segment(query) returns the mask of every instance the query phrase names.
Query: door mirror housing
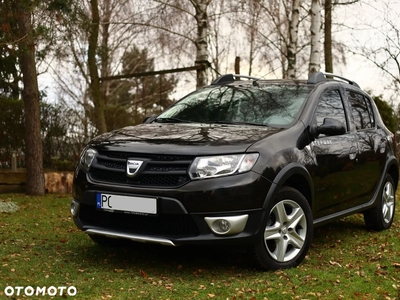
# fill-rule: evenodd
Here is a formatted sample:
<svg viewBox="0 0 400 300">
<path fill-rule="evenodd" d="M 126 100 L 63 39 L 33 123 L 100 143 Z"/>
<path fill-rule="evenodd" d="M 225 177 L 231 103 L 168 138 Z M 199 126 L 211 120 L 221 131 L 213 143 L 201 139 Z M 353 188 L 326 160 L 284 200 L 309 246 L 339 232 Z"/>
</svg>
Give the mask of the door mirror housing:
<svg viewBox="0 0 400 300">
<path fill-rule="evenodd" d="M 157 117 L 157 115 L 150 115 L 152 116 L 148 116 L 143 119 L 142 124 L 145 124 L 153 122 Z"/>
<path fill-rule="evenodd" d="M 336 119 L 330 118 L 325 118 L 322 125 L 317 127 L 317 134 L 324 134 L 330 136 L 336 135 L 340 135 L 346 133 L 346 128 L 344 124 L 340 121 Z"/>
</svg>

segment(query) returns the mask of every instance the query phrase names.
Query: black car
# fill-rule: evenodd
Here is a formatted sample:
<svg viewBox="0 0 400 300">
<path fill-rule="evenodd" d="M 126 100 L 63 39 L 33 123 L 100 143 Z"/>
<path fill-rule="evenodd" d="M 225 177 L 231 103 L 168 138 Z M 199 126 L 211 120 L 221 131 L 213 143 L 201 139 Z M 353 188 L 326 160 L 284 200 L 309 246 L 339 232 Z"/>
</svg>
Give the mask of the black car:
<svg viewBox="0 0 400 300">
<path fill-rule="evenodd" d="M 260 266 L 270 270 L 296 266 L 303 260 L 309 248 L 315 226 L 355 213 L 363 213 L 367 228 L 379 231 L 389 228 L 393 222 L 395 206 L 395 193 L 399 177 L 393 134 L 386 128 L 373 101 L 355 82 L 336 75 L 318 72 L 311 75 L 308 80 L 266 80 L 240 75 L 225 74 L 208 86 L 195 91 L 177 102 L 156 118 L 150 118 L 143 124 L 109 132 L 93 139 L 84 150 L 74 176 L 71 210 L 76 225 L 100 245 L 113 245 L 128 240 L 157 243 L 165 245 L 203 244 L 212 245 L 242 245 L 251 250 Z"/>
</svg>

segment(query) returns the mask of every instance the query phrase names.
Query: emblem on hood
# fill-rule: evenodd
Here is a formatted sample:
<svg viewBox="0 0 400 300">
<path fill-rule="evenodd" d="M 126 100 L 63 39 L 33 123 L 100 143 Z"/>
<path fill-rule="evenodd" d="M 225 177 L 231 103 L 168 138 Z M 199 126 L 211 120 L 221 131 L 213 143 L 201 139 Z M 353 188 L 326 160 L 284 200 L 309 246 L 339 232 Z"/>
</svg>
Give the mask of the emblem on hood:
<svg viewBox="0 0 400 300">
<path fill-rule="evenodd" d="M 132 160 L 128 159 L 127 162 L 127 164 L 126 173 L 128 177 L 134 177 L 137 173 L 143 163 L 143 161 L 137 160 Z"/>
</svg>

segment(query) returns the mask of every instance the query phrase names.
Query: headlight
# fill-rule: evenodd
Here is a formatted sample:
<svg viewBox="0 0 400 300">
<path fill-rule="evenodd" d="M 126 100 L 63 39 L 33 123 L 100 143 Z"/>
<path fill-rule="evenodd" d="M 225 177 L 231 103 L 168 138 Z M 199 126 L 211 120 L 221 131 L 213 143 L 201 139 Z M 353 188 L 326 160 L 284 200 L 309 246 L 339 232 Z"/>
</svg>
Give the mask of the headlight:
<svg viewBox="0 0 400 300">
<path fill-rule="evenodd" d="M 82 152 L 80 162 L 81 160 L 81 165 L 82 165 L 84 169 L 89 170 L 90 167 L 97 153 L 97 151 L 93 149 L 89 148 L 87 148 Z"/>
<path fill-rule="evenodd" d="M 193 179 L 197 179 L 215 177 L 230 175 L 236 173 L 241 173 L 249 171 L 253 167 L 259 156 L 259 153 L 254 153 L 250 154 L 228 155 L 219 156 L 201 157 L 197 157 L 192 164 L 189 170 L 190 177 Z"/>
</svg>

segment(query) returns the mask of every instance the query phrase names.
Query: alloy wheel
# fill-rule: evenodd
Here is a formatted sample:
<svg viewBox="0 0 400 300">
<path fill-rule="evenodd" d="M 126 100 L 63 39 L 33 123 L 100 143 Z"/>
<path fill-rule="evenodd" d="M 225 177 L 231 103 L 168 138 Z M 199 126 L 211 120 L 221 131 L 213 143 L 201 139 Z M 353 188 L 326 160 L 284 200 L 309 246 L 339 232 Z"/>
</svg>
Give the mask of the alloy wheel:
<svg viewBox="0 0 400 300">
<path fill-rule="evenodd" d="M 268 222 L 264 232 L 264 241 L 268 252 L 273 259 L 279 262 L 285 262 L 294 258 L 302 249 L 305 243 L 307 232 L 307 220 L 304 212 L 300 205 L 294 201 L 290 200 L 283 200 L 279 202 L 271 209 Z"/>
<path fill-rule="evenodd" d="M 389 181 L 385 184 L 383 191 L 382 198 L 382 214 L 384 222 L 389 223 L 390 223 L 393 218 L 394 212 L 394 203 L 395 199 L 394 190 L 393 184 Z"/>
</svg>

